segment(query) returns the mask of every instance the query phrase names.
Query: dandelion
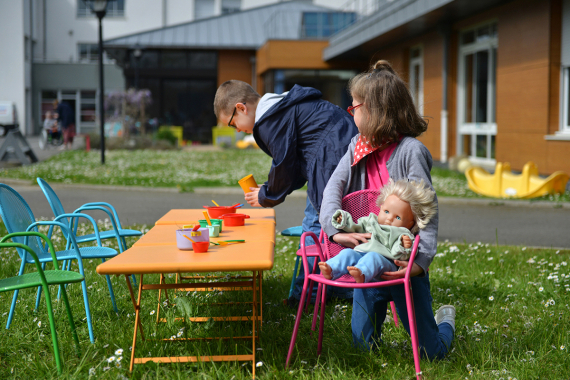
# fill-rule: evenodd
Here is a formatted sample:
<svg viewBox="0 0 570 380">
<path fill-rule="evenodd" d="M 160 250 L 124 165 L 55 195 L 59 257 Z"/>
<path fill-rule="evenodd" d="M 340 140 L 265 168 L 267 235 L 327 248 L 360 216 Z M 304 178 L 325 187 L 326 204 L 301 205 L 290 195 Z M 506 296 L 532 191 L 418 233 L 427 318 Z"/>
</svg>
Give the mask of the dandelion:
<svg viewBox="0 0 570 380">
<path fill-rule="evenodd" d="M 117 356 L 121 356 L 123 353 L 123 349 L 119 348 L 121 349 L 117 349 L 115 352 L 116 357 Z"/>
</svg>

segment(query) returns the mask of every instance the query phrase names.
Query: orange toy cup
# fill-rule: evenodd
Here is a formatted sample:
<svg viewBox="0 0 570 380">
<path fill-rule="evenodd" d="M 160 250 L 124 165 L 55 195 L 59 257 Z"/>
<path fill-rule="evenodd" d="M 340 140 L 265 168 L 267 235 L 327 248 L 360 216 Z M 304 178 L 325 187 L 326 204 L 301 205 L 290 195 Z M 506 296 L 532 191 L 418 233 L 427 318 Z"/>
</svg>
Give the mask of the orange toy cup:
<svg viewBox="0 0 570 380">
<path fill-rule="evenodd" d="M 251 192 L 250 187 L 256 187 L 258 186 L 252 174 L 250 174 L 239 180 L 238 182 L 245 194 Z"/>
<path fill-rule="evenodd" d="M 192 243 L 193 249 L 195 253 L 203 253 L 207 252 L 209 247 L 210 243 L 209 241 L 205 242 L 196 242 Z"/>
</svg>

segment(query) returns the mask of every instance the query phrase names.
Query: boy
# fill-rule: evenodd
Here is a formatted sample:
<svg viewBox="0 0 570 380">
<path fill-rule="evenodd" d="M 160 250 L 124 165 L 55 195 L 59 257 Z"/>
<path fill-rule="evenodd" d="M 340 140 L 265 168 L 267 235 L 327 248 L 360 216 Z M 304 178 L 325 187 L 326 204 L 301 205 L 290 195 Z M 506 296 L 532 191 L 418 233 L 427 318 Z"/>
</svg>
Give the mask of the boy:
<svg viewBox="0 0 570 380">
<path fill-rule="evenodd" d="M 302 226 L 304 231 L 311 231 L 319 236 L 321 226 L 318 220 L 318 212 L 320 208 L 324 189 L 339 161 L 345 153 L 352 137 L 356 135 L 358 131 L 351 116 L 339 107 L 321 99 L 322 95 L 317 89 L 296 85 L 289 91 L 282 94 L 267 93 L 262 97 L 247 83 L 235 79 L 223 83 L 217 90 L 214 102 L 214 111 L 218 120 L 240 132 L 252 133 L 258 146 L 273 159 L 267 182 L 257 188 L 251 188 L 252 192 L 246 194 L 245 200 L 254 207 L 273 207 L 283 202 L 291 192 L 307 184 L 307 202 Z M 296 290 L 293 296 L 296 300 L 300 299 L 303 278 L 302 269 L 296 281 Z"/>
</svg>

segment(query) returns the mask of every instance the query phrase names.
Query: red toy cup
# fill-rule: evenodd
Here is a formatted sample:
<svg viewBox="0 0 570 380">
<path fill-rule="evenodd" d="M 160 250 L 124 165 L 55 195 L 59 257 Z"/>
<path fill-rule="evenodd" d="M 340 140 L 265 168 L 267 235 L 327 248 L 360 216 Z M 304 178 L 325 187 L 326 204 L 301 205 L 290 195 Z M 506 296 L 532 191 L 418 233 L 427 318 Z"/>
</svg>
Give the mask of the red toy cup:
<svg viewBox="0 0 570 380">
<path fill-rule="evenodd" d="M 192 243 L 193 249 L 195 253 L 203 253 L 207 252 L 210 244 L 209 240 L 208 242 L 196 242 Z"/>
<path fill-rule="evenodd" d="M 244 226 L 244 220 L 251 217 L 249 215 L 233 213 L 234 214 L 226 214 L 219 217 L 219 219 L 223 219 L 224 221 L 224 225 L 227 226 Z"/>
<path fill-rule="evenodd" d="M 209 217 L 212 219 L 218 219 L 221 215 L 233 213 L 237 212 L 235 207 L 225 206 L 214 207 L 202 206 L 208 210 Z"/>
</svg>

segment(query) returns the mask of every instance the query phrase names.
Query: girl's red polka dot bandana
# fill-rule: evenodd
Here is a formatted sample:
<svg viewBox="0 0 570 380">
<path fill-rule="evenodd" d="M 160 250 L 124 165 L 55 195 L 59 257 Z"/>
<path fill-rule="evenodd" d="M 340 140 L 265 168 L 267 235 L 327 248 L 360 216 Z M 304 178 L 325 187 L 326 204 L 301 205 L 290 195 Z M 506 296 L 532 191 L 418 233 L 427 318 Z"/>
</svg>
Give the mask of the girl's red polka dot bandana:
<svg viewBox="0 0 570 380">
<path fill-rule="evenodd" d="M 387 144 L 384 141 L 378 146 L 373 145 L 372 143 L 367 140 L 364 136 L 360 135 L 355 147 L 353 160 L 353 164 L 350 166 L 355 166 L 361 160 L 369 154 L 381 148 Z"/>
</svg>

